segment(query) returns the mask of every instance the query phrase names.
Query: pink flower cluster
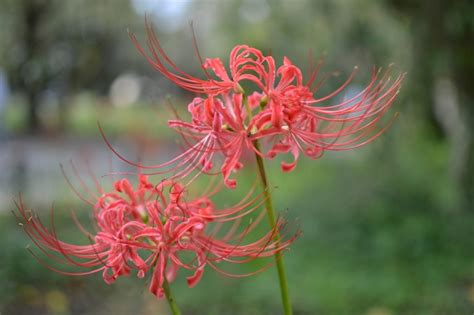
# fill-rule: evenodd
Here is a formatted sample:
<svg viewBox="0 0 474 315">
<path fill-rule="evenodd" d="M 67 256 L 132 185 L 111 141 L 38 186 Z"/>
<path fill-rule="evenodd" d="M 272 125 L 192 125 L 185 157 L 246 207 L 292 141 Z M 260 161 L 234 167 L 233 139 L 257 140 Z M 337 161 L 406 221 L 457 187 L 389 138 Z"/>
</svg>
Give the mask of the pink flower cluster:
<svg viewBox="0 0 474 315">
<path fill-rule="evenodd" d="M 327 95 L 319 96 L 321 87 L 327 77 L 317 80 L 320 65 L 310 72 L 308 79 L 304 82 L 302 71 L 285 57 L 281 66 L 277 66 L 273 57 L 246 45 L 237 45 L 230 54 L 228 71 L 219 58 L 207 59 L 201 63 L 205 78 L 198 78 L 187 73 L 176 66 L 162 48 L 151 27 L 147 24 L 149 54 L 144 50 L 132 34 L 132 40 L 151 65 L 169 80 L 182 88 L 199 95 L 188 104 L 189 120 L 183 120 L 178 115 L 167 124 L 177 130 L 189 146 L 183 152 L 167 162 L 148 166 L 128 160 L 117 152 L 101 130 L 107 145 L 119 158 L 139 169 L 138 187 L 134 188 L 127 178 L 116 181 L 113 191 L 107 192 L 97 184 L 99 195 L 91 194 L 92 201 L 77 194 L 93 208 L 96 233 L 87 232 L 77 221 L 80 230 L 89 238 L 89 244 L 75 245 L 58 240 L 55 229 L 48 230 L 39 219 L 19 203 L 20 220 L 31 239 L 47 256 L 62 264 L 77 266 L 88 270 L 72 272 L 49 267 L 64 274 L 79 275 L 101 272 L 105 282 L 112 283 L 119 277 L 134 272 L 141 278 L 151 273 L 150 292 L 162 298 L 165 281 L 172 282 L 180 269 L 191 270 L 192 274 L 187 279 L 190 288 L 199 281 L 206 265 L 228 276 L 236 276 L 222 269 L 221 263 L 245 263 L 261 257 L 277 256 L 292 243 L 299 233 L 288 233 L 284 228 L 287 224 L 281 219 L 271 223 L 271 229 L 255 241 L 248 242 L 247 235 L 258 231 L 257 227 L 265 214 L 261 206 L 266 203 L 269 219 L 273 222 L 273 209 L 262 159 L 271 159 L 279 155 L 291 155 L 291 160 L 281 162 L 281 168 L 285 173 L 294 170 L 301 154 L 316 159 L 329 150 L 337 151 L 359 147 L 377 138 L 390 124 L 382 124 L 381 119 L 393 103 L 399 91 L 404 75 L 400 74 L 392 78 L 389 71 L 374 70 L 368 84 L 346 100 L 339 97 L 353 80 L 356 69 L 341 86 Z M 222 174 L 224 185 L 234 189 L 237 183 L 232 174 L 244 166 L 245 152 L 256 154 L 264 190 L 263 195 L 254 196 L 253 189 L 235 206 L 219 209 L 210 198 L 219 190 L 214 188 L 193 198 L 188 192 L 188 186 L 200 174 Z M 155 185 L 145 175 L 166 174 L 167 178 Z M 247 216 L 253 218 L 247 226 L 240 226 Z M 225 233 L 226 222 L 230 225 Z M 181 184 L 190 177 L 186 184 Z"/>
<path fill-rule="evenodd" d="M 218 210 L 210 198 L 217 191 L 201 194 L 198 198 L 188 200 L 189 195 L 184 187 L 176 182 L 165 180 L 156 185 L 151 184 L 146 176 L 141 175 L 136 190 L 127 178 L 115 182 L 113 191 L 107 193 L 100 188 L 100 196 L 94 201 L 87 200 L 93 209 L 96 232 L 88 232 L 76 219 L 79 229 L 89 238 L 89 244 L 83 245 L 70 244 L 59 240 L 54 225 L 50 231 L 44 226 L 40 219 L 25 208 L 21 201 L 17 206 L 20 214 L 19 218 L 26 232 L 33 242 L 50 258 L 58 263 L 87 269 L 87 271 L 65 271 L 45 263 L 49 268 L 66 275 L 83 275 L 101 272 L 105 282 L 109 284 L 121 276 L 129 275 L 133 270 L 140 279 L 151 272 L 150 291 L 158 297 L 163 297 L 163 283 L 165 278 L 169 283 L 174 280 L 179 269 L 193 270 L 192 276 L 187 277 L 188 286 L 192 287 L 198 283 L 206 265 L 228 276 L 246 276 L 237 274 L 235 275 L 221 269 L 222 263 L 245 263 L 258 258 L 271 256 L 287 247 L 297 237 L 298 233 L 292 234 L 284 241 L 275 241 L 275 234 L 284 232 L 285 224 L 283 220 L 279 220 L 276 226 L 258 239 L 250 243 L 245 243 L 246 236 L 256 228 L 265 214 L 262 210 L 247 226 L 240 228 L 242 219 L 253 214 L 260 206 L 263 201 L 261 197 L 248 194 L 241 202 L 231 207 Z M 222 231 L 222 225 L 227 222 L 233 223 L 226 231 Z M 186 259 L 181 256 L 187 252 Z"/>
<path fill-rule="evenodd" d="M 149 169 L 155 169 L 154 173 L 174 173 L 175 178 L 189 176 L 193 171 L 208 172 L 218 163 L 226 185 L 232 189 L 237 182 L 229 176 L 243 166 L 242 155 L 246 150 L 267 158 L 288 153 L 293 156 L 292 161 L 280 163 L 282 170 L 288 172 L 294 169 L 301 153 L 313 159 L 320 157 L 327 150 L 347 150 L 367 144 L 379 136 L 389 124 L 379 127 L 378 123 L 393 103 L 399 91 L 404 74 L 392 78 L 389 71 L 375 70 L 367 86 L 354 95 L 340 102 L 334 99 L 347 88 L 355 74 L 356 69 L 342 85 L 330 94 L 323 96 L 316 96 L 326 77 L 315 83 L 320 65 L 312 71 L 308 80 L 304 82 L 301 70 L 285 57 L 281 66 L 277 67 L 274 58 L 246 45 L 238 45 L 230 52 L 229 72 L 219 58 L 207 59 L 201 64 L 206 78 L 197 78 L 178 68 L 165 52 L 157 39 L 151 26 L 147 25 L 149 54 L 143 48 L 132 33 L 131 37 L 139 51 L 146 57 L 149 63 L 169 80 L 184 89 L 203 95 L 194 99 L 187 107 L 192 119 L 188 121 L 179 118 L 169 121 L 169 126 L 177 129 L 189 145 L 187 150 L 168 162 L 152 166 L 138 165 L 115 153 L 130 164 Z M 249 95 L 241 87 L 246 84 L 254 86 L 257 90 Z M 261 139 L 263 147 L 256 143 Z"/>
</svg>

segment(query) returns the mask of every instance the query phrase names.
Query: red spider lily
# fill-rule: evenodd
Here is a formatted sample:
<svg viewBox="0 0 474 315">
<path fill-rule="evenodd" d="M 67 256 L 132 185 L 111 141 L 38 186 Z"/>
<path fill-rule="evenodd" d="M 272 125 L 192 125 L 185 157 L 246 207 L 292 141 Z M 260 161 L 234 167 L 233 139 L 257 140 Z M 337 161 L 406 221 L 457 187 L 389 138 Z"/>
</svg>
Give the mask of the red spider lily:
<svg viewBox="0 0 474 315">
<path fill-rule="evenodd" d="M 25 208 L 22 201 L 17 204 L 20 223 L 30 238 L 45 255 L 60 264 L 85 268 L 87 271 L 67 271 L 48 265 L 34 253 L 37 259 L 53 270 L 68 275 L 83 275 L 101 272 L 105 282 L 109 284 L 113 282 L 119 277 L 136 271 L 138 277 L 142 278 L 148 273 L 152 273 L 149 290 L 158 297 L 163 297 L 163 285 L 165 278 L 169 283 L 174 280 L 179 269 L 192 270 L 193 274 L 187 278 L 188 286 L 193 287 L 200 281 L 206 265 L 225 275 L 239 277 L 253 274 L 265 268 L 246 274 L 232 274 L 223 270 L 218 265 L 224 262 L 241 264 L 263 257 L 268 257 L 287 248 L 297 236 L 298 232 L 283 240 L 276 241 L 275 235 L 285 231 L 285 222 L 280 218 L 274 228 L 255 241 L 244 243 L 244 239 L 257 227 L 264 215 L 263 211 L 243 229 L 239 227 L 242 220 L 257 211 L 264 200 L 250 192 L 242 201 L 231 207 L 218 210 L 210 198 L 216 193 L 215 189 L 196 198 L 188 200 L 188 193 L 181 184 L 168 180 L 152 185 L 146 176 L 140 175 L 138 184 L 136 188 L 125 178 L 115 182 L 112 192 L 106 192 L 98 185 L 100 196 L 96 196 L 89 190 L 90 198 L 80 197 L 92 205 L 97 232 L 89 232 L 73 217 L 79 228 L 89 238 L 89 244 L 77 245 L 64 242 L 58 239 L 52 214 L 51 229 L 47 228 L 35 214 Z M 220 232 L 222 225 L 227 222 L 233 223 L 222 237 Z M 190 253 L 195 258 L 185 259 L 182 253 Z"/>
<path fill-rule="evenodd" d="M 330 94 L 320 98 L 315 98 L 306 85 L 302 85 L 298 75 L 297 85 L 288 85 L 277 97 L 273 96 L 266 106 L 256 115 L 250 124 L 254 131 L 250 138 L 252 140 L 262 139 L 271 145 L 271 149 L 267 152 L 266 156 L 272 158 L 278 154 L 290 152 L 294 158 L 292 163 L 282 162 L 282 171 L 292 171 L 296 165 L 300 152 L 311 158 L 319 158 L 324 152 L 329 150 L 336 151 L 347 150 L 362 146 L 374 140 L 390 126 L 391 122 L 379 129 L 378 123 L 396 99 L 405 74 L 400 74 L 394 80 L 390 76 L 390 70 L 381 75 L 381 70 L 374 71 L 368 86 L 356 95 L 345 100 L 338 104 L 329 106 L 314 106 L 338 96 L 351 82 L 353 75 L 340 87 Z"/>
<path fill-rule="evenodd" d="M 279 154 L 290 154 L 294 157 L 292 162 L 281 162 L 282 171 L 293 171 L 301 153 L 313 159 L 321 157 L 324 152 L 329 150 L 338 151 L 359 147 L 372 141 L 387 129 L 391 122 L 380 128 L 380 122 L 395 100 L 404 77 L 403 73 L 392 79 L 389 72 L 374 71 L 368 85 L 356 95 L 340 102 L 335 101 L 351 83 L 356 71 L 336 90 L 322 97 L 317 96 L 319 89 L 326 79 L 321 79 L 313 89 L 321 64 L 310 74 L 308 82 L 304 83 L 302 71 L 285 56 L 282 65 L 277 68 L 273 57 L 264 55 L 257 49 L 244 45 L 237 45 L 230 54 L 228 74 L 221 60 L 217 58 L 202 60 L 196 44 L 196 51 L 205 74 L 205 80 L 193 77 L 177 67 L 163 50 L 151 27 L 147 22 L 148 44 L 151 56 L 146 53 L 132 34 L 132 39 L 140 51 L 156 69 L 172 82 L 183 88 L 207 96 L 195 98 L 188 106 L 191 122 L 185 121 L 178 116 L 169 122 L 169 126 L 177 129 L 189 147 L 181 154 L 166 163 L 147 166 L 131 162 L 116 152 L 104 136 L 109 147 L 125 162 L 142 168 L 156 170 L 149 174 L 174 173 L 173 177 L 185 177 L 197 170 L 208 173 L 218 163 L 226 185 L 231 188 L 235 187 L 236 181 L 230 178 L 231 173 L 242 167 L 242 155 L 244 151 L 254 152 L 263 157 L 272 158 Z M 240 84 L 243 80 L 250 82 L 259 89 L 248 97 Z M 263 149 L 255 147 L 256 140 L 263 142 Z M 211 76 L 208 70 L 212 70 L 216 77 Z"/>
<path fill-rule="evenodd" d="M 248 137 L 248 131 L 245 125 L 246 113 L 243 107 L 242 94 L 225 95 L 223 100 L 212 97 L 206 99 L 196 98 L 187 106 L 192 118 L 192 122 L 185 122 L 178 117 L 168 122 L 169 126 L 176 129 L 190 147 L 174 158 L 162 164 L 149 166 L 129 161 L 113 148 L 101 128 L 103 137 L 109 148 L 122 160 L 129 164 L 145 169 L 157 170 L 149 173 L 153 175 L 167 173 L 174 173 L 168 177 L 171 179 L 188 177 L 198 168 L 199 172 L 193 178 L 202 172 L 209 173 L 218 159 L 223 155 L 221 170 L 226 186 L 232 188 L 236 187 L 236 181 L 230 178 L 231 173 L 241 168 L 240 158 L 245 148 L 253 148 L 253 144 Z"/>
</svg>

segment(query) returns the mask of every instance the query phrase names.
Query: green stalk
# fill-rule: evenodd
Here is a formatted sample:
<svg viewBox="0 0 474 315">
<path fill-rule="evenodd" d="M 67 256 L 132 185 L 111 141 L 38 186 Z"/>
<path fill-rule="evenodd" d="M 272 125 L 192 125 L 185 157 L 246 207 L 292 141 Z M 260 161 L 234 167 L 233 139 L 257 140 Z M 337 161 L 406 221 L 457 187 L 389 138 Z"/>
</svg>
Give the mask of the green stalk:
<svg viewBox="0 0 474 315">
<path fill-rule="evenodd" d="M 182 314 L 171 291 L 169 284 L 165 276 L 164 280 L 163 285 L 164 292 L 173 315 L 180 315 Z"/>
<path fill-rule="evenodd" d="M 265 200 L 265 206 L 269 223 L 272 228 L 276 229 L 276 225 L 275 212 L 269 186 L 263 159 L 259 154 L 255 153 L 259 176 Z M 281 252 L 277 252 L 275 255 L 275 259 L 279 280 L 281 297 L 285 315 L 293 315 L 290 298 L 283 256 Z M 248 102 L 247 96 L 243 92 L 243 101 L 246 108 L 248 119 L 250 121 L 252 117 L 252 111 Z M 274 238 L 278 245 L 281 240 L 280 233 L 276 231 Z M 257 151 L 261 151 L 259 141 L 255 140 L 253 143 Z M 266 99 L 262 99 L 260 105 L 261 109 L 265 106 L 267 101 Z"/>
<path fill-rule="evenodd" d="M 266 173 L 264 162 L 261 156 L 255 153 L 258 169 L 259 176 L 262 187 L 265 200 L 265 207 L 267 212 L 267 216 L 270 224 L 272 228 L 276 228 L 276 224 L 275 213 L 271 196 L 269 189 L 268 179 Z M 287 280 L 283 256 L 281 252 L 277 252 L 275 255 L 275 260 L 277 268 L 279 278 L 280 288 L 281 297 L 283 305 L 285 315 L 292 315 L 293 313 L 290 300 Z M 275 240 L 278 244 L 280 241 L 280 235 L 277 230 L 274 237 Z M 257 139 L 254 143 L 256 149 L 260 152 L 260 145 Z"/>
</svg>

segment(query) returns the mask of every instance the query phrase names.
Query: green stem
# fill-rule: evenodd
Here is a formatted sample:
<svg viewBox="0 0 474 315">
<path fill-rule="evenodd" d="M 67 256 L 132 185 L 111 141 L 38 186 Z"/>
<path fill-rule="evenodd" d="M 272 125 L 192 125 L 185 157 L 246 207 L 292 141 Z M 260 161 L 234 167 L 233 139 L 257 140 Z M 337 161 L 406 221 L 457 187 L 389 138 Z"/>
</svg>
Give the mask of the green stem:
<svg viewBox="0 0 474 315">
<path fill-rule="evenodd" d="M 271 195 L 269 188 L 268 180 L 265 169 L 264 162 L 261 156 L 255 153 L 258 169 L 258 171 L 262 187 L 265 200 L 265 207 L 267 212 L 267 216 L 270 224 L 272 228 L 276 228 L 276 224 L 275 213 L 272 200 Z M 281 252 L 277 252 L 275 255 L 275 259 L 279 278 L 280 288 L 281 297 L 284 309 L 284 315 L 293 315 L 291 304 L 289 296 L 289 292 L 283 256 Z M 254 140 L 254 145 L 257 151 L 260 151 L 260 145 L 258 140 Z M 281 242 L 280 241 L 280 235 L 277 230 L 274 238 L 277 243 Z"/>
<path fill-rule="evenodd" d="M 269 188 L 268 179 L 267 177 L 263 159 L 259 154 L 255 153 L 259 176 L 262 187 L 265 200 L 265 207 L 267 212 L 267 216 L 271 227 L 276 230 L 276 225 L 275 212 L 272 199 Z M 281 297 L 285 315 L 292 315 L 293 313 L 289 296 L 289 292 L 283 256 L 279 250 L 275 255 L 275 259 L 279 280 Z M 246 109 L 248 122 L 251 121 L 253 114 L 246 95 L 243 91 L 243 101 Z M 279 231 L 276 231 L 274 238 L 278 246 L 281 238 Z M 254 140 L 253 143 L 257 151 L 261 152 L 260 144 L 258 140 Z M 267 99 L 262 99 L 260 103 L 260 108 L 263 109 L 267 103 Z"/>
<path fill-rule="evenodd" d="M 166 276 L 163 283 L 163 288 L 169 305 L 173 315 L 181 315 L 181 311 L 180 311 L 175 299 L 172 293 L 168 282 L 166 278 Z"/>
</svg>

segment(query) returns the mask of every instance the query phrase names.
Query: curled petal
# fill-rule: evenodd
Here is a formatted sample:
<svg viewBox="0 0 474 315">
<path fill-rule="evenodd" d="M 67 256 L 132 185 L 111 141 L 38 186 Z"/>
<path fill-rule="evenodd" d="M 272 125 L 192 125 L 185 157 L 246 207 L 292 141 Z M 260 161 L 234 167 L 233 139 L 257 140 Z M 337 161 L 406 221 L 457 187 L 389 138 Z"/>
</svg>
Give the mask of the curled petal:
<svg viewBox="0 0 474 315">
<path fill-rule="evenodd" d="M 220 78 L 222 81 L 226 81 L 230 82 L 231 81 L 224 66 L 222 62 L 219 58 L 208 58 L 204 64 L 204 67 L 212 69 L 216 76 Z"/>
</svg>

